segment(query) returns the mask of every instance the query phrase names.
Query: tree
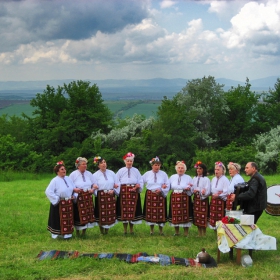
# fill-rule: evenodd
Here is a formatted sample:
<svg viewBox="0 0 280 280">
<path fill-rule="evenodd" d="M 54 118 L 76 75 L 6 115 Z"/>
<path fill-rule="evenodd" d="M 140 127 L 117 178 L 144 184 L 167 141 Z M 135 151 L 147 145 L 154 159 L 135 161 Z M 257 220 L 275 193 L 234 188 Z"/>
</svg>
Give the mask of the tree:
<svg viewBox="0 0 280 280">
<path fill-rule="evenodd" d="M 49 150 L 53 155 L 57 155 L 72 147 L 76 143 L 81 143 L 95 131 L 101 130 L 105 132 L 109 131 L 109 125 L 112 120 L 112 113 L 103 102 L 101 94 L 96 84 L 90 86 L 90 82 L 84 81 L 74 81 L 66 85 L 58 86 L 57 90 L 48 85 L 42 94 L 38 93 L 35 98 L 31 100 L 31 104 L 35 109 L 33 118 L 28 118 L 30 133 L 33 140 L 36 151 L 44 152 Z"/>
<path fill-rule="evenodd" d="M 182 109 L 187 112 L 190 119 L 187 121 L 192 121 L 196 131 L 196 143 L 199 148 L 212 147 L 218 147 L 220 144 L 219 128 L 223 123 L 224 118 L 228 113 L 229 109 L 226 103 L 224 96 L 223 85 L 217 84 L 213 76 L 208 76 L 201 79 L 195 79 L 187 82 L 186 86 L 181 91 L 178 96 L 178 104 L 182 105 Z"/>
<path fill-rule="evenodd" d="M 271 173 L 280 172 L 280 125 L 275 128 L 272 128 L 269 132 L 258 135 L 256 137 L 254 144 L 257 150 L 256 160 L 259 164 L 260 169 L 264 172 Z"/>
<path fill-rule="evenodd" d="M 260 128 L 255 130 L 255 133 L 258 134 L 263 132 L 267 132 L 271 130 L 271 128 L 276 128 L 280 123 L 280 78 L 277 78 L 277 80 L 274 86 L 274 89 L 269 89 L 269 91 L 262 94 L 262 100 L 263 101 L 258 104 L 258 112 L 256 116 L 256 123 L 260 125 Z"/>
<path fill-rule="evenodd" d="M 256 94 L 250 90 L 251 85 L 248 78 L 246 80 L 245 86 L 238 85 L 236 88 L 233 87 L 224 94 L 225 99 L 229 110 L 226 116 L 224 116 L 223 123 L 218 129 L 220 137 L 220 143 L 222 147 L 227 145 L 234 141 L 238 145 L 246 145 L 252 141 L 254 137 L 254 130 L 256 129 L 256 125 L 254 121 L 256 114 L 256 110 L 259 100 L 260 96 Z"/>
<path fill-rule="evenodd" d="M 184 160 L 188 165 L 195 153 L 196 146 L 194 142 L 195 138 L 195 128 L 193 123 L 193 119 L 190 112 L 186 110 L 184 105 L 181 101 L 183 94 L 179 93 L 170 100 L 165 96 L 157 112 L 157 120 L 151 133 L 150 137 L 152 140 L 152 150 L 154 154 L 150 155 L 150 157 L 159 156 L 163 160 L 163 164 L 167 169 L 170 166 L 174 167 L 177 160 Z"/>
<path fill-rule="evenodd" d="M 10 135 L 15 138 L 17 142 L 29 142 L 28 129 L 28 122 L 24 119 L 20 117 L 14 116 L 10 116 L 10 118 L 7 114 L 3 114 L 5 115 L 0 116 L 0 135 L 4 136 L 5 135 Z"/>
</svg>

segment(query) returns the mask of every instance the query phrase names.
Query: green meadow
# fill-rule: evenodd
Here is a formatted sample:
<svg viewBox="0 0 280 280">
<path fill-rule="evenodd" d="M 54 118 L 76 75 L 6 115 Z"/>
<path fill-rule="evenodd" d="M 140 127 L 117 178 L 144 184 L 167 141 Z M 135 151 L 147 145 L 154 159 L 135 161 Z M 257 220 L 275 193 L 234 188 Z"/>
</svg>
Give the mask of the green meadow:
<svg viewBox="0 0 280 280">
<path fill-rule="evenodd" d="M 135 114 L 139 114 L 143 115 L 147 117 L 154 116 L 155 118 L 157 109 L 161 102 L 160 100 L 125 100 L 117 101 L 105 100 L 104 102 L 112 112 L 115 117 L 123 118 L 127 117 L 131 117 Z M 31 116 L 34 109 L 30 104 L 15 104 L 4 108 L 0 109 L 0 115 L 6 114 L 9 116 L 21 116 L 24 112 L 27 116 Z"/>
<path fill-rule="evenodd" d="M 100 235 L 98 227 L 87 230 L 86 238 L 79 238 L 74 235 L 71 240 L 53 240 L 46 229 L 49 209 L 49 202 L 44 192 L 54 174 L 27 174 L 8 172 L 0 172 L 1 191 L 0 208 L 2 213 L 0 225 L 0 273 L 1 279 L 114 279 L 245 279 L 280 279 L 280 255 L 278 251 L 253 251 L 253 266 L 248 269 L 236 264 L 234 260 L 230 260 L 228 254 L 221 254 L 221 260 L 217 268 L 187 267 L 179 265 L 161 266 L 157 264 L 141 263 L 131 264 L 115 259 L 103 259 L 87 258 L 48 260 L 39 261 L 36 257 L 41 250 L 45 251 L 54 250 L 77 251 L 84 253 L 124 253 L 135 254 L 143 251 L 150 255 L 161 254 L 184 258 L 195 258 L 202 247 L 206 248 L 207 252 L 216 259 L 217 253 L 216 234 L 208 228 L 206 237 L 198 237 L 196 226 L 191 226 L 188 238 L 183 236 L 182 231 L 180 236 L 173 236 L 174 230 L 167 223 L 164 228 L 165 236 L 161 236 L 156 232 L 154 236 L 149 236 L 149 227 L 143 223 L 135 227 L 135 235 L 123 236 L 123 228 L 120 222 L 110 230 L 108 235 Z M 280 240 L 280 217 L 264 213 L 257 224 L 264 234 L 273 236 Z M 268 186 L 280 183 L 280 175 L 275 176 L 266 176 Z M 243 250 L 241 254 L 247 254 L 247 250 Z M 141 195 L 143 203 L 144 197 L 144 191 Z M 237 252 L 234 251 L 234 259 Z"/>
</svg>

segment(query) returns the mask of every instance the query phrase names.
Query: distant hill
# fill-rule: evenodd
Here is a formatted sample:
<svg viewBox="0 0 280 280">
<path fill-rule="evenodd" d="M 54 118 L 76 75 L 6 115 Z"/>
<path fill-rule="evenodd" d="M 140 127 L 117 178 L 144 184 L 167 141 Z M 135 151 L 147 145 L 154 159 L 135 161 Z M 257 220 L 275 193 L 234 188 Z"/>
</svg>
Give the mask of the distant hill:
<svg viewBox="0 0 280 280">
<path fill-rule="evenodd" d="M 180 78 L 176 79 L 170 79 L 156 78 L 154 79 L 126 80 L 116 80 L 112 79 L 102 80 L 89 80 L 92 84 L 96 83 L 99 88 L 104 100 L 136 99 L 148 99 L 161 100 L 163 96 L 172 97 L 184 87 L 189 79 L 184 79 Z M 30 99 L 35 97 L 36 93 L 42 93 L 46 86 L 50 85 L 56 88 L 59 85 L 68 84 L 75 79 L 67 79 L 65 80 L 55 80 L 33 81 L 0 81 L 0 99 Z M 258 79 L 250 81 L 252 91 L 266 91 L 270 88 L 274 88 L 278 76 L 271 76 L 266 78 Z M 245 85 L 245 78 L 243 82 L 234 80 L 222 78 L 217 78 L 216 82 L 224 85 L 224 90 L 241 85 Z"/>
</svg>

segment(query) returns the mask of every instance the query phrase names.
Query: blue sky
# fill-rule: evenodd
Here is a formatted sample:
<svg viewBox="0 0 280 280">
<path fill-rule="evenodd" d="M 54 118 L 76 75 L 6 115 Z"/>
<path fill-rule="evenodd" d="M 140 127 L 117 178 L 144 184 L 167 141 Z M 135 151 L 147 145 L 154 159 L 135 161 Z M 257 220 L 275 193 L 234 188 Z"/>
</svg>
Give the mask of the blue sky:
<svg viewBox="0 0 280 280">
<path fill-rule="evenodd" d="M 216 78 L 224 78 L 245 81 L 247 76 L 250 80 L 278 75 L 280 67 L 280 0 L 246 1 L 198 1 L 114 0 L 27 0 L 7 1 L 0 1 L 0 81 L 25 81 L 59 79 L 88 79 L 92 80 L 109 79 L 128 79 L 179 78 L 192 79 L 210 75 Z"/>
</svg>

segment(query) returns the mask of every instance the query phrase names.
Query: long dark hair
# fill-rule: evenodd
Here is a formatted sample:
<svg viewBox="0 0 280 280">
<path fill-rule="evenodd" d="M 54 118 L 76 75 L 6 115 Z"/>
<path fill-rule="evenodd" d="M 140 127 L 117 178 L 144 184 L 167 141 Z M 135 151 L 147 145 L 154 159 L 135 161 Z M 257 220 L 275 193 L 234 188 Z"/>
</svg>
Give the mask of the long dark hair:
<svg viewBox="0 0 280 280">
<path fill-rule="evenodd" d="M 201 163 L 197 164 L 197 167 L 201 167 L 203 170 L 203 176 L 202 174 L 203 177 L 208 175 L 206 174 L 208 173 L 207 170 L 207 168 L 205 164 Z M 197 169 L 196 171 L 196 177 L 197 175 Z"/>
</svg>

